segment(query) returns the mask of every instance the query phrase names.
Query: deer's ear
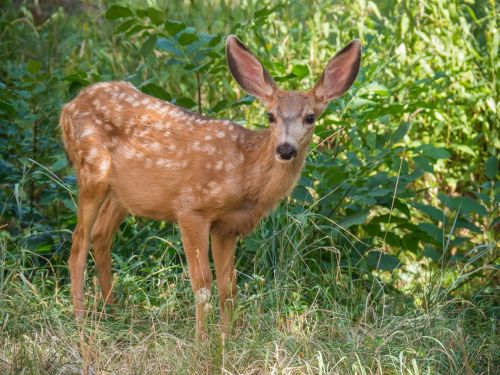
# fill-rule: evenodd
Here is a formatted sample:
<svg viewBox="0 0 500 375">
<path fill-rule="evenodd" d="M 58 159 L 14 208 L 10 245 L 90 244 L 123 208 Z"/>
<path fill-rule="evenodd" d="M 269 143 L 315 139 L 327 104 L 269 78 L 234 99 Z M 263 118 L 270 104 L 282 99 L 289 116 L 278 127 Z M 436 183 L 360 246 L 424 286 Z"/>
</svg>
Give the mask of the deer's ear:
<svg viewBox="0 0 500 375">
<path fill-rule="evenodd" d="M 328 64 L 319 80 L 313 88 L 313 92 L 318 100 L 325 103 L 341 96 L 348 90 L 353 83 L 359 71 L 361 59 L 361 43 L 358 39 L 352 41 L 332 58 Z"/>
<path fill-rule="evenodd" d="M 232 34 L 227 38 L 226 45 L 226 55 L 229 68 L 233 76 L 240 86 L 248 93 L 260 99 L 265 101 L 269 100 L 276 90 L 276 85 L 271 77 L 251 51 L 243 45 L 239 39 Z"/>
</svg>

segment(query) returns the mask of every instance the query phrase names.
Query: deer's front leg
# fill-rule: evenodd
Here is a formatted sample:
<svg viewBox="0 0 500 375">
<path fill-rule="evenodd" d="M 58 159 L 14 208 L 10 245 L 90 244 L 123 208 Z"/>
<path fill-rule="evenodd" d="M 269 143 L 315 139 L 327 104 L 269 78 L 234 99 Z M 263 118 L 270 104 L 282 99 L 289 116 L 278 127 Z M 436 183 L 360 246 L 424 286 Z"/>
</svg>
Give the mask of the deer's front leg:
<svg viewBox="0 0 500 375">
<path fill-rule="evenodd" d="M 220 302 L 221 326 L 222 334 L 225 335 L 231 334 L 232 328 L 232 317 L 236 295 L 236 276 L 234 266 L 235 245 L 238 237 L 231 237 L 213 234 L 212 237 L 212 254 L 215 265 L 216 273 L 216 278 Z"/>
<path fill-rule="evenodd" d="M 206 314 L 210 309 L 210 303 L 212 276 L 209 263 L 208 252 L 209 223 L 200 218 L 192 217 L 185 217 L 179 220 L 179 225 L 189 270 L 189 274 L 193 291 L 195 296 L 196 310 L 196 337 L 204 341 L 207 337 L 206 328 Z"/>
</svg>

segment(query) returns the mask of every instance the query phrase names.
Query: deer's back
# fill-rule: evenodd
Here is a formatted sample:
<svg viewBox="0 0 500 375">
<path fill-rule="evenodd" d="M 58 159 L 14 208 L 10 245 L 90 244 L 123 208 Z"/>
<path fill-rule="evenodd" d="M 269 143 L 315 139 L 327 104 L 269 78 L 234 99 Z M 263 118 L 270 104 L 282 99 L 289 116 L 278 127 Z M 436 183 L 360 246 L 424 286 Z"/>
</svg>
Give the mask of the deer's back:
<svg viewBox="0 0 500 375">
<path fill-rule="evenodd" d="M 122 82 L 98 83 L 84 90 L 71 102 L 64 107 L 61 116 L 61 124 L 66 151 L 76 170 L 80 184 L 95 181 L 107 181 L 112 191 L 129 210 L 135 214 L 159 219 L 174 220 L 181 210 L 223 210 L 235 205 L 244 193 L 243 172 L 246 155 L 241 146 L 249 136 L 249 131 L 226 120 L 217 120 L 198 115 L 158 99 L 142 93 L 129 84 Z"/>
</svg>

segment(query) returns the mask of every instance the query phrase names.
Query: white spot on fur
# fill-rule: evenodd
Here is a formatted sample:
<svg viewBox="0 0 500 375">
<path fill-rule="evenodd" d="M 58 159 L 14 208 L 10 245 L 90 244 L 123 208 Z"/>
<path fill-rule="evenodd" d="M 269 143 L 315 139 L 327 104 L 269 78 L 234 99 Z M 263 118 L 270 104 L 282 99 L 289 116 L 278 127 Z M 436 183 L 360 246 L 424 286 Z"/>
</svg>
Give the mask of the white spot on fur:
<svg viewBox="0 0 500 375">
<path fill-rule="evenodd" d="M 195 292 L 195 299 L 197 304 L 200 303 L 205 303 L 209 302 L 211 295 L 211 293 L 209 289 L 205 288 L 202 288 Z"/>
<path fill-rule="evenodd" d="M 156 151 L 160 151 L 161 149 L 161 144 L 159 142 L 153 141 L 150 145 L 151 150 Z"/>
<path fill-rule="evenodd" d="M 219 184 L 214 181 L 210 181 L 208 184 L 209 190 L 210 188 L 210 192 L 212 195 L 216 195 L 219 194 L 222 190 Z"/>
<path fill-rule="evenodd" d="M 91 127 L 87 127 L 83 129 L 83 130 L 80 134 L 80 138 L 83 138 L 88 136 L 95 135 L 96 133 L 94 128 Z"/>
<path fill-rule="evenodd" d="M 205 147 L 205 151 L 206 151 L 208 155 L 214 155 L 216 151 L 216 148 L 213 146 L 208 145 L 208 146 Z"/>
<path fill-rule="evenodd" d="M 219 131 L 216 133 L 216 137 L 221 139 L 225 137 L 225 132 L 221 131 Z"/>
<path fill-rule="evenodd" d="M 127 159 L 133 159 L 135 155 L 135 150 L 131 148 L 132 147 L 125 145 L 122 149 L 122 151 L 124 155 Z"/>
<path fill-rule="evenodd" d="M 104 127 L 106 131 L 112 131 L 113 129 L 111 125 L 107 124 L 104 126 Z"/>
<path fill-rule="evenodd" d="M 107 158 L 100 163 L 99 170 L 101 174 L 102 175 L 103 175 L 107 172 L 109 168 L 110 162 Z"/>
<path fill-rule="evenodd" d="M 164 130 L 164 124 L 161 122 L 155 122 L 153 126 L 156 129 L 160 131 Z"/>
<path fill-rule="evenodd" d="M 204 138 L 204 140 L 208 141 L 212 140 L 212 137 L 210 135 L 206 135 Z"/>
<path fill-rule="evenodd" d="M 215 169 L 217 170 L 221 170 L 224 166 L 224 162 L 222 160 L 218 160 L 215 164 Z"/>
<path fill-rule="evenodd" d="M 98 152 L 97 148 L 92 148 L 92 150 L 91 148 L 88 154 L 87 157 L 89 160 L 92 160 L 96 158 L 98 154 Z"/>
</svg>

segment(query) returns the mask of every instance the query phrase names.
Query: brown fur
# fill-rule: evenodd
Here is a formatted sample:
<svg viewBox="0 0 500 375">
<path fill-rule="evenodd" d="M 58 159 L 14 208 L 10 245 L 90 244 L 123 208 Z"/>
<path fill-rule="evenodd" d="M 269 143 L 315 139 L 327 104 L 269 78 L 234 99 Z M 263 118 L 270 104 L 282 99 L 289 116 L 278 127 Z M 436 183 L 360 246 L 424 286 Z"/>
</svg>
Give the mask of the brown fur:
<svg viewBox="0 0 500 375">
<path fill-rule="evenodd" d="M 99 277 L 106 302 L 112 303 L 110 250 L 114 233 L 127 213 L 179 223 L 196 301 L 197 334 L 204 336 L 204 319 L 212 278 L 208 262 L 208 235 L 212 236 L 213 252 L 223 313 L 222 322 L 226 331 L 230 324 L 230 313 L 235 295 L 234 250 L 236 239 L 247 235 L 264 216 L 291 192 L 300 174 L 314 127 L 302 125 L 303 117 L 310 113 L 319 116 L 327 103 L 315 95 L 316 88 L 306 93 L 280 91 L 250 52 L 228 39 L 228 56 L 237 49 L 238 54 L 229 59 L 232 70 L 239 66 L 236 77 L 243 87 L 254 79 L 247 74 L 262 70 L 264 79 L 248 89 L 263 100 L 268 110 L 276 115 L 277 121 L 266 130 L 251 131 L 229 121 L 207 118 L 142 93 L 126 82 L 98 83 L 87 88 L 63 108 L 60 119 L 65 149 L 76 171 L 80 190 L 78 222 L 74 232 L 70 260 L 73 299 L 77 316 L 83 315 L 83 275 L 89 244 L 93 243 Z M 281 138 L 293 133 L 298 155 L 287 163 L 277 159 L 275 149 Z"/>
</svg>

